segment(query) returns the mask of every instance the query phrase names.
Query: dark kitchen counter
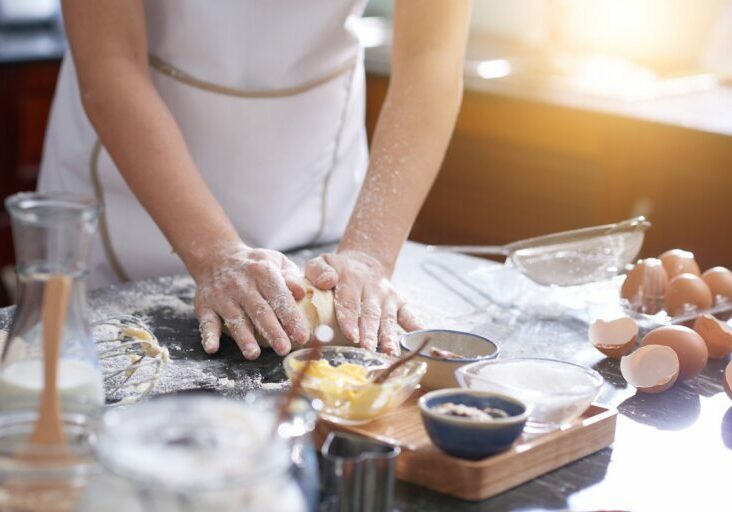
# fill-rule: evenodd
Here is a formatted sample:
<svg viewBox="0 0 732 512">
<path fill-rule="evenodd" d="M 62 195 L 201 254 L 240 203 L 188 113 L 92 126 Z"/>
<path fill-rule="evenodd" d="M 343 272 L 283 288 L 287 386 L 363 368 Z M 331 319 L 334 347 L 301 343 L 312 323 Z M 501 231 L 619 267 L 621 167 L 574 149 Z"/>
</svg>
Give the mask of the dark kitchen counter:
<svg viewBox="0 0 732 512">
<path fill-rule="evenodd" d="M 397 484 L 397 509 L 403 512 L 455 511 L 464 512 L 519 510 L 630 510 L 634 511 L 729 510 L 728 480 L 732 464 L 732 404 L 721 387 L 722 371 L 728 360 L 710 362 L 700 377 L 678 384 L 665 393 L 654 395 L 636 394 L 620 376 L 618 364 L 594 350 L 586 339 L 587 319 L 603 310 L 602 299 L 613 296 L 609 284 L 554 290 L 536 286 L 502 266 L 463 256 L 427 254 L 423 247 L 410 243 L 403 252 L 394 280 L 401 291 L 417 305 L 436 326 L 464 327 L 488 335 L 500 344 L 503 357 L 532 355 L 562 359 L 595 368 L 607 379 L 598 400 L 619 408 L 616 442 L 608 448 L 483 502 L 463 502 L 414 485 Z M 196 322 L 192 313 L 193 284 L 188 277 L 168 277 L 108 288 L 91 294 L 90 305 L 94 319 L 118 313 L 136 314 L 146 319 L 170 351 L 171 361 L 155 392 L 162 393 L 194 388 L 214 389 L 235 398 L 254 388 L 284 388 L 285 380 L 278 357 L 268 350 L 259 361 L 246 362 L 229 341 L 219 354 L 208 358 L 200 347 Z M 433 265 L 431 274 L 440 273 L 438 280 L 424 270 L 426 261 L 450 266 L 470 283 L 460 283 Z M 11 310 L 0 310 L 0 328 L 6 329 Z M 309 251 L 293 256 L 300 264 L 314 254 Z M 469 303 L 481 304 L 476 313 Z"/>
</svg>

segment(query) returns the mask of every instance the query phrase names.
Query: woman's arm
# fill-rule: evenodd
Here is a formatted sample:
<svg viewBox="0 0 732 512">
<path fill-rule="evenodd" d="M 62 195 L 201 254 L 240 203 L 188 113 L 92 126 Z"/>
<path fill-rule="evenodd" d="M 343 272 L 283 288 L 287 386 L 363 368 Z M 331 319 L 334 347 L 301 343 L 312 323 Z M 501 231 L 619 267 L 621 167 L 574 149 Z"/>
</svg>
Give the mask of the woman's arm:
<svg viewBox="0 0 732 512">
<path fill-rule="evenodd" d="M 127 183 L 189 268 L 196 269 L 205 258 L 206 248 L 225 242 L 236 242 L 239 238 L 233 226 L 198 172 L 175 120 L 153 86 L 149 74 L 143 0 L 65 0 L 63 5 L 66 28 L 79 81 L 82 103 L 91 122 Z"/>
<path fill-rule="evenodd" d="M 339 247 L 340 251 L 355 250 L 364 252 L 377 259 L 391 274 L 397 256 L 409 232 L 440 167 L 451 136 L 462 99 L 463 69 L 470 10 L 470 0 L 396 0 L 395 4 L 391 74 L 388 92 L 377 123 L 371 147 L 371 161 L 366 179 L 347 229 Z"/>
<path fill-rule="evenodd" d="M 229 219 L 196 168 L 176 121 L 155 89 L 149 75 L 143 0 L 64 0 L 63 5 L 67 33 L 78 77 L 82 102 L 89 119 L 128 185 L 165 235 L 198 284 L 196 310 L 200 320 L 204 346 L 208 352 L 216 352 L 223 318 L 247 358 L 259 356 L 259 349 L 252 333 L 251 319 L 278 352 L 284 353 L 290 350 L 288 335 L 299 343 L 306 341 L 307 327 L 287 287 L 295 294 L 305 293 L 296 282 L 297 268 L 279 253 L 250 249 L 243 244 Z"/>
<path fill-rule="evenodd" d="M 391 276 L 398 253 L 439 170 L 452 132 L 461 101 L 463 68 L 470 13 L 470 0 L 395 0 L 394 33 L 390 85 L 373 137 L 369 169 L 347 229 L 336 253 L 314 261 L 307 269 L 308 276 L 321 287 L 336 286 L 337 317 L 344 334 L 353 341 L 375 347 L 378 335 L 380 344 L 393 346 L 396 341 L 395 316 L 404 327 L 411 328 L 415 323 L 405 312 L 399 313 L 404 301 L 388 297 L 393 293 L 384 280 Z"/>
</svg>

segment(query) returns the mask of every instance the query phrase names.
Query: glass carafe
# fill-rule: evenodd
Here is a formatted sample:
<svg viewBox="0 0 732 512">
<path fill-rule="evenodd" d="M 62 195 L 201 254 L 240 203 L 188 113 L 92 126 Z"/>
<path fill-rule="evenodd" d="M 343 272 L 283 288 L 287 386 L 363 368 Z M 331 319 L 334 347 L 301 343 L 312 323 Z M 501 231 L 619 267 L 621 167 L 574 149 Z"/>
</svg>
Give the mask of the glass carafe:
<svg viewBox="0 0 732 512">
<path fill-rule="evenodd" d="M 7 198 L 5 205 L 11 217 L 16 256 L 19 289 L 18 304 L 0 362 L 0 411 L 36 409 L 43 386 L 43 361 L 42 316 L 44 287 L 51 275 L 62 275 L 71 277 L 71 287 L 65 325 L 61 343 L 57 382 L 63 413 L 103 406 L 104 390 L 101 369 L 87 317 L 86 302 L 86 284 L 88 250 L 100 209 L 93 200 L 71 194 L 54 194 L 20 193 Z"/>
</svg>

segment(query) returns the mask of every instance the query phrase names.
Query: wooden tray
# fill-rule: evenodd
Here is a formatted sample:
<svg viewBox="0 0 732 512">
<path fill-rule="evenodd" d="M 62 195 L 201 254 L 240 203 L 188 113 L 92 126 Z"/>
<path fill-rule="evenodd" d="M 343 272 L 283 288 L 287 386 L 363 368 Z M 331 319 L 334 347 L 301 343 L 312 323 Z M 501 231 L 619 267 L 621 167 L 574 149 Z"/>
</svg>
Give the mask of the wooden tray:
<svg viewBox="0 0 732 512">
<path fill-rule="evenodd" d="M 602 449 L 614 442 L 617 410 L 594 403 L 573 423 L 561 430 L 528 439 L 521 437 L 510 450 L 479 461 L 470 461 L 452 457 L 442 452 L 433 445 L 423 427 L 417 402 L 423 392 L 418 392 L 401 407 L 365 425 L 355 426 L 344 426 L 320 420 L 316 432 L 316 442 L 320 445 L 330 431 L 350 432 L 401 447 L 401 453 L 397 460 L 397 478 L 466 500 L 480 500 L 488 498 Z"/>
</svg>

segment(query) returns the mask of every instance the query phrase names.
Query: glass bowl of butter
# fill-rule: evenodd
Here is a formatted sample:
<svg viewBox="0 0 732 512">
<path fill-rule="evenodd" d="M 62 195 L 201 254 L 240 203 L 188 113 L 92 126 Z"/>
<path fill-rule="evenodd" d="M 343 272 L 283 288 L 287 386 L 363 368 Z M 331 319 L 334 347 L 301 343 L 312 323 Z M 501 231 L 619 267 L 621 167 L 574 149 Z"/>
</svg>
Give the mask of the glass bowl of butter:
<svg viewBox="0 0 732 512">
<path fill-rule="evenodd" d="M 292 383 L 300 371 L 305 371 L 301 384 L 302 392 L 311 399 L 318 399 L 322 404 L 319 413 L 322 418 L 334 423 L 346 425 L 364 424 L 399 407 L 417 388 L 426 371 L 426 363 L 418 361 L 408 361 L 395 369 L 383 383 L 374 382 L 378 375 L 395 361 L 395 357 L 355 347 L 330 346 L 326 347 L 302 349 L 292 353 L 286 357 L 283 363 L 286 374 Z"/>
</svg>

